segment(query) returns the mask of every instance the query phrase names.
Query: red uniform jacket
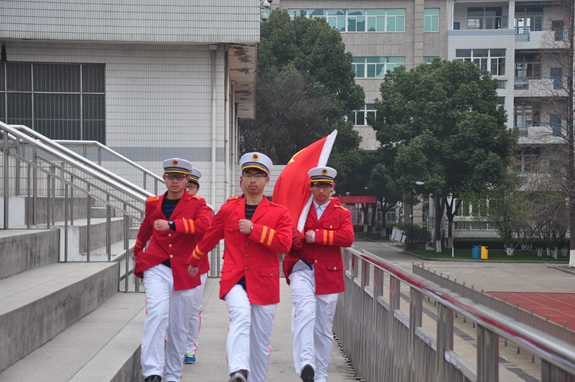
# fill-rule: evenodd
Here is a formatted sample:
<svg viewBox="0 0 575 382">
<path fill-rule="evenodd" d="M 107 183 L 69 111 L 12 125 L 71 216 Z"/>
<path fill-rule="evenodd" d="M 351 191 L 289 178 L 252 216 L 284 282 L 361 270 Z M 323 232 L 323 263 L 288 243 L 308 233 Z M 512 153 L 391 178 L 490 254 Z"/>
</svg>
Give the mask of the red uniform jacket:
<svg viewBox="0 0 575 382">
<path fill-rule="evenodd" d="M 206 273 L 210 270 L 210 266 L 208 256 L 203 256 L 198 268 L 199 268 L 199 274 L 202 275 Z M 212 225 L 211 224 L 213 219 L 213 211 L 211 207 L 207 205 L 201 210 L 201 212 L 206 215 L 204 216 L 208 219 L 209 223 L 208 227 Z M 197 233 L 196 238 L 198 244 L 203 238 L 205 234 L 198 234 Z M 201 198 L 204 202 L 205 202 L 205 199 Z"/>
<path fill-rule="evenodd" d="M 304 233 L 310 230 L 315 231 L 315 243 L 307 243 L 303 238 L 300 246 L 293 246 L 289 255 L 285 257 L 283 264 L 284 274 L 289 285 L 289 277 L 296 262 L 302 257 L 307 263 L 314 264 L 314 271 L 316 287 L 315 294 L 327 294 L 343 292 L 345 288 L 343 274 L 343 265 L 341 247 L 348 247 L 352 245 L 354 240 L 354 235 L 350 211 L 342 207 L 337 199 L 332 198 L 318 222 L 316 211 L 312 203 L 304 228 Z"/>
<path fill-rule="evenodd" d="M 204 234 L 210 223 L 205 212 L 205 208 L 209 209 L 202 198 L 184 193 L 170 217 L 175 223 L 176 231 L 171 230 L 161 231 L 154 230 L 154 221 L 159 220 L 167 220 L 161 209 L 162 202 L 166 194 L 148 198 L 146 202 L 146 212 L 144 220 L 140 227 L 134 249 L 134 253 L 137 257 L 134 273 L 138 277 L 143 278 L 143 271 L 161 263 L 169 258 L 174 280 L 174 287 L 175 291 L 194 288 L 201 284 L 199 274 L 193 278 L 189 275 L 186 262 L 197 242 L 197 235 Z M 149 239 L 151 238 L 150 244 L 147 249 L 143 251 Z"/>
<path fill-rule="evenodd" d="M 187 262 L 194 266 L 199 266 L 202 257 L 216 246 L 221 239 L 225 239 L 224 262 L 221 272 L 220 289 L 219 297 L 222 299 L 239 280 L 245 276 L 247 292 L 251 304 L 265 305 L 279 303 L 280 298 L 279 279 L 280 273 L 278 253 L 288 253 L 292 240 L 292 228 L 289 213 L 285 207 L 269 202 L 265 196 L 258 206 L 251 220 L 253 224 L 253 229 L 250 235 L 242 234 L 239 230 L 239 219 L 245 219 L 245 198 L 229 201 L 223 205 L 213 219 L 213 223 L 206 233 L 203 240 L 198 244 Z"/>
</svg>

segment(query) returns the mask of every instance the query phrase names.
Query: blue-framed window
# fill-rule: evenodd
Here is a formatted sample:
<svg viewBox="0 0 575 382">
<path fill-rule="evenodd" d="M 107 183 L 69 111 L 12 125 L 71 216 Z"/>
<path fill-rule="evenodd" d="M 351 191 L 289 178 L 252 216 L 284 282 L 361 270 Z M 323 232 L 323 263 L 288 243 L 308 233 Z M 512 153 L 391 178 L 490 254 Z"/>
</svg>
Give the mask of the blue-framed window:
<svg viewBox="0 0 575 382">
<path fill-rule="evenodd" d="M 550 115 L 550 123 L 552 130 L 553 137 L 554 136 L 562 136 L 563 134 L 562 130 L 563 126 L 562 125 L 561 116 L 559 115 Z"/>
</svg>

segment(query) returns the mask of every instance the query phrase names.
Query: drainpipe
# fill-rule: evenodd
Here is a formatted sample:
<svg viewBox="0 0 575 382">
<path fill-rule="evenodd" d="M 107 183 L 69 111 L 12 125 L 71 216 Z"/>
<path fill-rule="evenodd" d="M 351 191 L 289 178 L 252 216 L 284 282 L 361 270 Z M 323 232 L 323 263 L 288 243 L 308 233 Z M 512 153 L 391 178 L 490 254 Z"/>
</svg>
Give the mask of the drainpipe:
<svg viewBox="0 0 575 382">
<path fill-rule="evenodd" d="M 212 113 L 211 126 L 211 195 L 210 202 L 214 208 L 217 208 L 215 203 L 216 185 L 216 145 L 217 141 L 216 136 L 216 53 L 218 46 L 216 45 L 208 45 L 211 52 L 211 88 L 212 92 L 211 99 L 211 115 Z"/>
<path fill-rule="evenodd" d="M 230 195 L 229 193 L 230 189 L 230 170 L 229 166 L 230 162 L 229 158 L 230 148 L 230 129 L 229 94 L 230 86 L 229 71 L 229 52 L 226 48 L 225 54 L 224 71 L 224 81 L 225 99 L 224 108 L 225 106 L 224 115 L 224 177 L 225 181 L 224 186 L 224 200 L 228 199 Z"/>
</svg>

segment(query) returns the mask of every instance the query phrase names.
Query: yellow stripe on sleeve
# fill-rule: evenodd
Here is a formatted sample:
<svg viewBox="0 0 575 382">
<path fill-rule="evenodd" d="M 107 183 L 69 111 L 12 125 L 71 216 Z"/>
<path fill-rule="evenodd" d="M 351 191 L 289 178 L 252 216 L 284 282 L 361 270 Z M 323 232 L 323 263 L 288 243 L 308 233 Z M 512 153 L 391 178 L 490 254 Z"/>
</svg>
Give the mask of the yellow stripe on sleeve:
<svg viewBox="0 0 575 382">
<path fill-rule="evenodd" d="M 272 242 L 273 237 L 275 233 L 276 232 L 272 229 L 270 229 L 270 232 L 269 237 L 267 243 L 268 246 L 270 246 Z"/>
<path fill-rule="evenodd" d="M 189 219 L 191 233 L 194 234 L 195 232 L 195 228 L 194 221 L 190 219 L 190 221 Z"/>
<path fill-rule="evenodd" d="M 322 244 L 327 244 L 327 230 L 323 230 L 323 240 Z"/>
<path fill-rule="evenodd" d="M 329 231 L 329 244 L 330 246 L 333 245 L 333 231 Z"/>
<path fill-rule="evenodd" d="M 260 243 L 264 243 L 265 238 L 268 230 L 267 226 L 263 226 L 263 229 L 262 234 L 260 239 Z"/>
<path fill-rule="evenodd" d="M 185 233 L 188 233 L 189 228 L 188 225 L 187 220 L 185 219 L 183 219 L 184 226 L 185 230 Z"/>
<path fill-rule="evenodd" d="M 196 251 L 193 252 L 193 257 L 197 260 L 201 260 L 201 257 L 196 254 Z"/>
<path fill-rule="evenodd" d="M 193 251 L 196 252 L 200 255 L 204 255 L 205 254 L 201 251 L 200 251 L 198 247 L 196 246 L 195 250 Z"/>
</svg>

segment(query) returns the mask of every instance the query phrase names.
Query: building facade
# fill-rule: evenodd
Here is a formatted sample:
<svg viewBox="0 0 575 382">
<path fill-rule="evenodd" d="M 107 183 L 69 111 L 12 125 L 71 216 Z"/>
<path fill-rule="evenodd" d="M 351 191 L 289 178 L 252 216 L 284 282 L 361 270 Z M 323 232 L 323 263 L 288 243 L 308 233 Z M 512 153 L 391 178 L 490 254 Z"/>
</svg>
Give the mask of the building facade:
<svg viewBox="0 0 575 382">
<path fill-rule="evenodd" d="M 64 1 L 60 0 L 42 1 L 18 0 L 0 2 L 0 120 L 9 124 L 24 124 L 54 139 L 97 140 L 158 174 L 162 173 L 161 161 L 166 158 L 177 157 L 188 159 L 203 172 L 200 195 L 217 208 L 231 195 L 238 193 L 236 164 L 239 160 L 237 123 L 239 118 L 254 118 L 255 82 L 257 74 L 260 16 L 260 9 L 258 0 L 239 0 L 231 3 L 175 0 L 161 2 L 122 0 L 114 1 L 92 0 Z M 142 179 L 130 179 L 133 174 L 109 157 L 103 164 L 109 169 L 139 184 Z"/>
</svg>

